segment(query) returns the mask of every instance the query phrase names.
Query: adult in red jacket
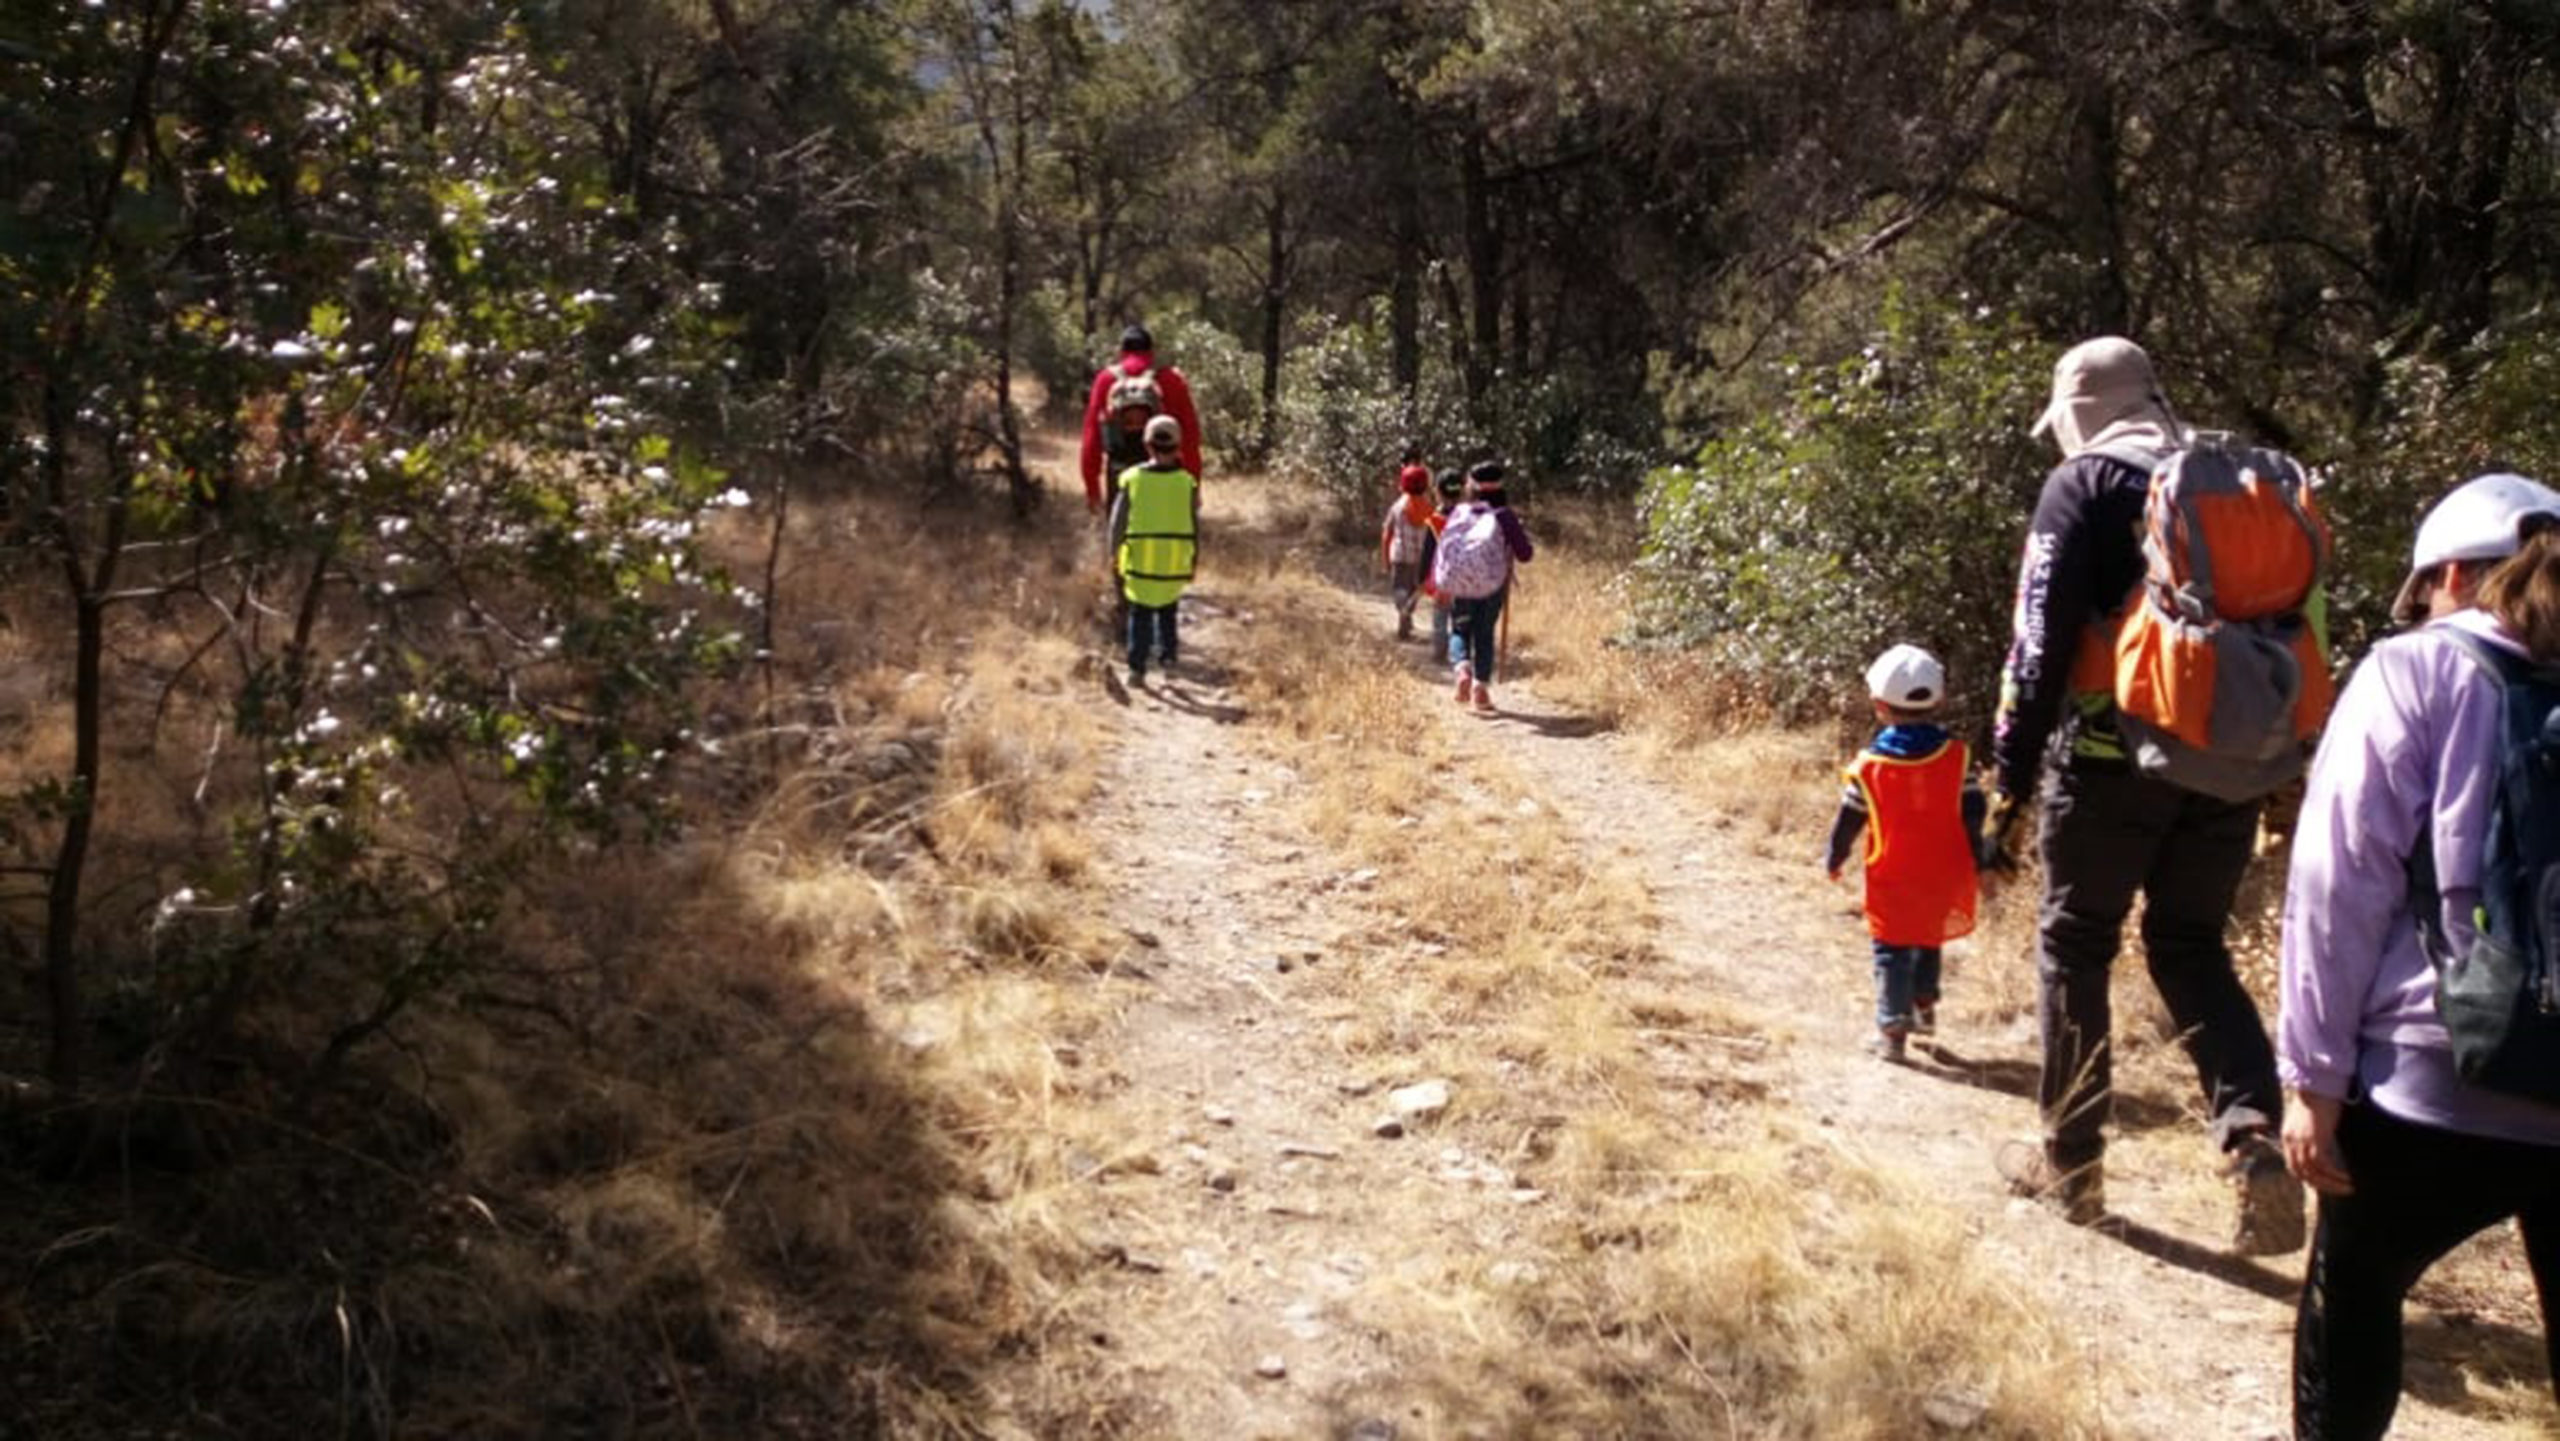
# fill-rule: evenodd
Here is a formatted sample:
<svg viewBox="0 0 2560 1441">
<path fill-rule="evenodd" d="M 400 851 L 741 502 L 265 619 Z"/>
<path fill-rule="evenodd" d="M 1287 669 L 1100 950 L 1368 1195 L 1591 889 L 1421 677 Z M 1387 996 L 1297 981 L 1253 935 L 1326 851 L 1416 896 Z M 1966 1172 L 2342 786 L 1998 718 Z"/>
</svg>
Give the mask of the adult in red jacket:
<svg viewBox="0 0 2560 1441">
<path fill-rule="evenodd" d="M 1096 374 L 1084 416 L 1080 464 L 1089 510 L 1100 515 L 1107 499 L 1104 482 L 1106 471 L 1113 478 L 1128 467 L 1147 461 L 1142 434 L 1145 421 L 1153 414 L 1170 415 L 1181 425 L 1181 465 L 1196 477 L 1203 473 L 1199 421 L 1186 380 L 1172 366 L 1156 364 L 1152 336 L 1142 324 L 1132 324 L 1122 333 L 1119 359 Z M 1145 413 L 1110 414 L 1114 389 L 1150 377 L 1159 400 L 1159 407 Z"/>
</svg>

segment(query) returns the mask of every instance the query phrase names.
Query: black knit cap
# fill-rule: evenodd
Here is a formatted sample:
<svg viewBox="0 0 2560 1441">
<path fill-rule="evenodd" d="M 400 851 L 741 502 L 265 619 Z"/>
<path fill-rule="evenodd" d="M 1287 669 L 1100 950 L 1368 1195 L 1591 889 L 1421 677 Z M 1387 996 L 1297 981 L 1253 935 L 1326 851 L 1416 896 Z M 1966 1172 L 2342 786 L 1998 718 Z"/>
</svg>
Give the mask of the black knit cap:
<svg viewBox="0 0 2560 1441">
<path fill-rule="evenodd" d="M 1485 460 L 1475 464 L 1468 472 L 1468 478 L 1480 488 L 1499 488 L 1505 484 L 1506 472 L 1504 465 L 1499 460 Z"/>
<path fill-rule="evenodd" d="M 1124 329 L 1120 339 L 1120 348 L 1123 353 L 1151 353 L 1154 347 L 1151 334 L 1143 324 L 1133 323 Z"/>
</svg>

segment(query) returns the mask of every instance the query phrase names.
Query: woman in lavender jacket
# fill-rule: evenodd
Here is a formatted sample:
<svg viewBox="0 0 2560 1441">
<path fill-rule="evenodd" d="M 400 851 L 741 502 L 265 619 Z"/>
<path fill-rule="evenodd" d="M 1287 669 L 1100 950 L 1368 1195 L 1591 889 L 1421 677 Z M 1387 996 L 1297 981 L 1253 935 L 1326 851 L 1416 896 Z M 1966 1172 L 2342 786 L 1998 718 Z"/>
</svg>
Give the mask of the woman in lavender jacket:
<svg viewBox="0 0 2560 1441">
<path fill-rule="evenodd" d="M 2320 1194 L 2317 1224 L 2297 1317 L 2293 1376 L 2297 1438 L 2374 1438 L 2387 1432 L 2400 1395 L 2402 1300 L 2426 1269 L 2467 1237 L 2516 1216 L 2545 1313 L 2560 1292 L 2560 1109 L 2475 1088 L 2460 1079 L 2434 1006 L 2435 974 L 2419 949 L 2406 868 L 2423 830 L 2431 841 L 2448 933 L 2465 938 L 2479 897 L 2481 863 L 2497 768 L 2501 697 L 2496 683 L 2447 631 L 2458 628 L 2545 663 L 2560 662 L 2560 494 L 2515 475 L 2490 475 L 2461 486 L 2426 518 L 2394 618 L 2433 623 L 2375 647 L 2342 695 L 2311 773 L 2289 874 L 2283 921 L 2279 1070 L 2289 1098 L 2282 1139 L 2290 1169 Z"/>
</svg>

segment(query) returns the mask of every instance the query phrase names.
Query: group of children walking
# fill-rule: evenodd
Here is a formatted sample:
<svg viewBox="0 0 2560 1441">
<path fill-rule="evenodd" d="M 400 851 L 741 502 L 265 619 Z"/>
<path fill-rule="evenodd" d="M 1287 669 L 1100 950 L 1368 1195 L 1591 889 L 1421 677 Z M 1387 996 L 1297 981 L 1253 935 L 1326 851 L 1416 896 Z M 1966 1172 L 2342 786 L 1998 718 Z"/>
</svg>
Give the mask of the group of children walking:
<svg viewBox="0 0 2560 1441">
<path fill-rule="evenodd" d="M 1423 597 L 1431 601 L 1430 643 L 1435 660 L 1452 665 L 1456 701 L 1482 715 L 1496 712 L 1491 690 L 1501 650 L 1499 637 L 1517 566 L 1532 559 L 1536 550 L 1523 522 L 1507 501 L 1507 470 L 1499 460 L 1481 460 L 1464 473 L 1447 469 L 1434 480 L 1418 446 L 1406 447 L 1398 474 L 1398 496 L 1387 512 L 1380 531 L 1381 556 L 1397 611 L 1399 641 L 1414 638 L 1414 613 Z"/>
</svg>

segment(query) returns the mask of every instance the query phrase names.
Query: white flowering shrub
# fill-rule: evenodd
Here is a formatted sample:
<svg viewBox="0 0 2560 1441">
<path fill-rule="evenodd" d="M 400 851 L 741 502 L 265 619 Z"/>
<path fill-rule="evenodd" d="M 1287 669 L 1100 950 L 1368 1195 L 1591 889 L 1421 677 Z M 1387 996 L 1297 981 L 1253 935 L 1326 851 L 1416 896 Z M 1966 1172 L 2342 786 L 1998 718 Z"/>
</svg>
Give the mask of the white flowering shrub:
<svg viewBox="0 0 2560 1441">
<path fill-rule="evenodd" d="M 11 529 L 0 555 L 23 577 L 56 577 L 76 740 L 68 772 L 26 787 L 14 839 L 51 889 L 42 936 L 60 1075 L 75 1070 L 86 968 L 181 1033 L 219 1036 L 271 995 L 328 996 L 330 1061 L 423 991 L 494 958 L 492 923 L 533 858 L 659 820 L 669 768 L 697 745 L 692 680 L 738 653 L 739 604 L 702 559 L 702 523 L 744 495 L 676 436 L 675 414 L 718 388 L 728 355 L 718 291 L 683 270 L 684 234 L 634 211 L 593 161 L 581 105 L 494 20 L 440 36 L 449 65 L 430 74 L 406 48 L 365 47 L 362 17 L 326 6 L 211 2 L 162 33 L 129 7 L 45 4 L 50 82 L 0 91 L 11 166 L 60 165 L 59 183 L 21 186 L 14 224 L 0 234 L 0 346 L 46 375 L 44 392 L 0 447 Z M 84 868 L 119 781 L 101 739 L 137 727 L 124 698 L 150 688 L 207 728 L 199 802 L 231 846 L 168 866 L 148 953 L 79 942 Z M 155 607 L 147 631 L 120 621 L 140 601 Z"/>
</svg>

